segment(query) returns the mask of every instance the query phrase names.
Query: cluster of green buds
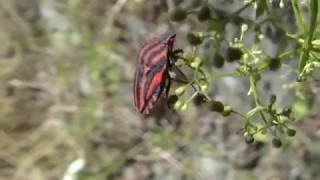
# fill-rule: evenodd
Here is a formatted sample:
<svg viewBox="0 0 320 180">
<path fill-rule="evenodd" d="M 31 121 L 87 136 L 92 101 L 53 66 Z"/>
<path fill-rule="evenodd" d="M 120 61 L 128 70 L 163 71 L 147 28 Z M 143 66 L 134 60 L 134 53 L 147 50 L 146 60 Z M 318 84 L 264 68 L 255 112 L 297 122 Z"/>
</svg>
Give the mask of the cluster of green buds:
<svg viewBox="0 0 320 180">
<path fill-rule="evenodd" d="M 228 116 L 233 113 L 246 120 L 243 128 L 242 128 L 246 143 L 252 143 L 256 141 L 263 141 L 262 139 L 268 137 L 266 133 L 271 134 L 273 147 L 281 147 L 283 138 L 287 136 L 295 136 L 296 132 L 291 126 L 294 121 L 291 108 L 279 108 L 277 105 L 277 99 L 276 95 L 271 95 L 269 102 L 262 102 L 259 92 L 259 83 L 265 70 L 275 71 L 279 70 L 285 61 L 295 53 L 291 51 L 280 53 L 273 57 L 264 54 L 259 46 L 254 46 L 250 49 L 245 47 L 243 40 L 247 31 L 254 30 L 259 33 L 259 40 L 263 39 L 260 28 L 263 23 L 256 23 L 241 17 L 240 14 L 248 7 L 256 5 L 260 15 L 268 8 L 262 3 L 256 3 L 256 0 L 245 1 L 245 3 L 243 7 L 231 14 L 220 12 L 207 4 L 195 9 L 189 10 L 179 7 L 173 10 L 170 15 L 170 19 L 175 22 L 182 22 L 189 16 L 195 15 L 199 22 L 208 22 L 208 30 L 205 32 L 192 31 L 186 34 L 186 39 L 192 47 L 191 54 L 184 58 L 183 66 L 191 68 L 193 76 L 188 82 L 176 88 L 175 93 L 169 97 L 169 102 L 176 110 L 186 110 L 192 101 L 197 106 L 207 107 L 208 110 L 221 114 L 223 116 Z M 208 91 L 211 82 L 219 78 L 228 77 L 240 77 L 247 77 L 250 82 L 250 88 L 248 94 L 252 96 L 255 106 L 248 112 L 243 114 L 218 100 L 208 96 Z M 307 61 L 300 72 L 299 79 L 304 78 L 320 67 L 319 61 L 314 60 L 320 58 L 320 53 L 316 54 L 313 50 L 309 54 L 313 60 Z M 229 42 L 227 47 L 220 45 L 226 42 L 225 35 L 225 28 L 229 22 L 241 28 L 241 34 L 237 36 L 233 42 Z M 210 58 L 201 57 L 198 52 L 200 45 L 210 39 L 214 45 L 214 52 L 210 54 Z M 209 62 L 216 68 L 221 68 L 228 64 L 238 65 L 236 71 L 226 72 L 219 72 L 208 70 L 202 66 Z M 185 93 L 191 86 L 195 92 L 185 101 L 183 95 L 190 94 Z M 315 40 L 311 42 L 313 46 L 320 50 L 320 40 Z M 254 121 L 260 116 L 259 122 Z M 268 19 L 262 22 L 268 22 Z M 304 40 L 301 44 L 305 44 Z"/>
<path fill-rule="evenodd" d="M 316 69 L 320 69 L 320 62 L 316 61 L 311 61 L 313 62 L 310 62 L 307 64 L 306 65 L 303 69 L 301 73 L 300 73 L 298 77 L 298 81 L 302 81 L 304 80 L 313 73 Z"/>
<path fill-rule="evenodd" d="M 268 114 L 270 118 L 271 119 L 264 119 L 266 124 L 262 127 L 254 124 L 248 119 L 243 129 L 245 140 L 248 144 L 250 144 L 254 142 L 256 138 L 258 139 L 266 135 L 267 131 L 270 131 L 273 136 L 272 141 L 272 145 L 277 148 L 281 147 L 282 146 L 282 142 L 280 137 L 284 138 L 285 136 L 284 135 L 291 137 L 295 136 L 296 132 L 295 130 L 289 127 L 289 123 L 294 122 L 294 118 L 291 116 L 292 112 L 291 108 L 284 108 L 280 110 L 275 109 L 275 104 L 277 100 L 277 96 L 275 94 L 271 94 L 269 99 L 269 103 L 267 107 L 267 108 L 262 107 L 254 109 L 255 110 L 250 112 L 253 114 L 259 112 L 264 112 Z M 264 115 L 263 118 L 265 118 Z"/>
<path fill-rule="evenodd" d="M 199 106 L 201 106 L 206 105 L 207 109 L 214 112 L 221 114 L 223 116 L 229 116 L 233 111 L 231 107 L 230 106 L 226 106 L 220 101 L 216 100 L 212 100 L 208 98 L 209 97 L 201 93 L 197 92 L 190 99 L 186 100 L 181 100 L 180 101 L 179 96 L 183 95 L 178 93 L 180 93 L 183 91 L 184 87 L 180 87 L 174 92 L 177 94 L 171 95 L 170 94 L 168 101 L 169 105 L 174 107 L 175 109 L 183 111 L 186 110 L 191 102 L 191 100 L 193 101 L 194 105 Z"/>
<path fill-rule="evenodd" d="M 193 10 L 188 11 L 185 9 L 181 8 L 177 8 L 172 11 L 170 15 L 171 20 L 176 22 L 180 22 L 186 19 L 189 14 L 196 14 L 197 17 L 200 22 L 206 21 L 210 19 L 211 17 L 211 10 L 208 5 L 204 5 L 198 10 L 193 11 Z"/>
<path fill-rule="evenodd" d="M 194 56 L 196 57 L 185 58 L 184 61 L 188 67 L 192 69 L 193 73 L 193 79 L 180 86 L 175 89 L 175 93 L 169 97 L 169 105 L 173 107 L 178 110 L 186 110 L 191 102 L 198 106 L 206 105 L 209 110 L 219 113 L 224 116 L 228 116 L 231 114 L 232 110 L 230 106 L 226 106 L 221 102 L 216 100 L 212 100 L 207 93 L 209 86 L 210 81 L 203 67 L 203 59 L 198 56 Z M 194 91 L 193 95 L 186 100 L 183 100 L 183 96 L 190 87 L 192 87 Z"/>
</svg>

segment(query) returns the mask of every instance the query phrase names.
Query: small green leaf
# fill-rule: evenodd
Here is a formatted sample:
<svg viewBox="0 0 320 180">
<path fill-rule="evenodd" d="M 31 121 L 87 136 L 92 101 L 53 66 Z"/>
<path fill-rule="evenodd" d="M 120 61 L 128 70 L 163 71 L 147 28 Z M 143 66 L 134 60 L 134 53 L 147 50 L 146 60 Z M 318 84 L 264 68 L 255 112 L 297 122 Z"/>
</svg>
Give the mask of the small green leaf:
<svg viewBox="0 0 320 180">
<path fill-rule="evenodd" d="M 299 62 L 299 72 L 301 73 L 309 60 L 310 54 L 309 54 L 312 47 L 312 41 L 315 30 L 317 24 L 318 6 L 318 0 L 310 0 L 311 17 L 308 35 L 307 37 L 307 41 L 305 41 L 304 46 L 304 50 L 301 54 Z M 300 28 L 300 26 L 304 25 L 302 17 L 300 17 L 302 19 L 297 19 L 298 21 L 299 27 L 301 31 L 303 29 L 302 33 L 305 34 L 305 32 L 304 27 Z M 295 12 L 295 13 L 297 17 L 297 12 L 296 14 L 297 9 L 295 9 L 296 8 L 298 7 L 297 0 L 291 0 L 291 2 L 294 2 L 297 7 L 294 7 Z M 299 15 L 301 16 L 301 14 Z M 303 22 L 300 22 L 301 21 Z"/>
<path fill-rule="evenodd" d="M 291 2 L 294 12 L 297 24 L 298 24 L 299 29 L 303 35 L 304 33 L 305 35 L 305 27 L 304 20 L 302 16 L 298 2 L 300 1 L 297 0 L 291 0 Z"/>
</svg>

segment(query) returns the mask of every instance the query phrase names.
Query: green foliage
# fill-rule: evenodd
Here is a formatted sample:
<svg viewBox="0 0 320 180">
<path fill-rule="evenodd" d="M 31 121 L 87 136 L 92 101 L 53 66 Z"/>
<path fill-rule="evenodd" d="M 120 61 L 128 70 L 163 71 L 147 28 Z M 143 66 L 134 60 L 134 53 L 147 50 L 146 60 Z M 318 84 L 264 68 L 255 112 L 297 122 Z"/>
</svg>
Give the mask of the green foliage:
<svg viewBox="0 0 320 180">
<path fill-rule="evenodd" d="M 301 49 L 300 54 L 299 67 L 300 77 L 303 77 L 308 74 L 307 72 L 311 71 L 309 65 L 317 61 L 317 59 L 313 59 L 310 55 L 319 48 L 315 47 L 314 47 L 312 43 L 314 39 L 314 35 L 317 22 L 318 10 L 319 6 L 317 0 L 310 0 L 310 5 L 309 3 L 311 17 L 310 19 L 310 23 L 309 27 L 308 32 L 306 32 L 305 27 L 305 23 L 297 0 L 291 0 L 293 8 L 294 8 L 295 15 L 300 32 L 300 36 L 301 34 L 303 38 L 299 40 L 303 42 L 303 49 Z"/>
<path fill-rule="evenodd" d="M 195 13 L 200 23 L 208 23 L 208 28 L 206 32 L 196 32 L 195 30 L 187 35 L 187 40 L 193 47 L 191 54 L 182 58 L 184 60 L 181 66 L 189 67 L 193 74 L 191 80 L 186 84 L 176 89 L 176 97 L 178 97 L 175 106 L 176 109 L 185 110 L 192 99 L 196 105 L 207 104 L 210 110 L 220 113 L 224 116 L 228 116 L 233 113 L 244 119 L 244 125 L 242 129 L 243 134 L 247 143 L 252 143 L 255 141 L 266 141 L 270 135 L 273 135 L 272 143 L 274 147 L 281 147 L 282 143 L 279 137 L 284 140 L 285 135 L 290 136 L 295 136 L 295 130 L 288 127 L 295 122 L 296 118 L 302 118 L 293 111 L 304 111 L 296 104 L 292 107 L 279 107 L 276 94 L 272 94 L 268 103 L 262 100 L 260 89 L 260 81 L 264 72 L 269 70 L 274 71 L 281 69 L 285 63 L 290 58 L 299 58 L 299 66 L 296 71 L 299 82 L 303 81 L 310 77 L 314 71 L 320 68 L 320 39 L 316 37 L 316 26 L 318 11 L 318 0 L 310 0 L 309 8 L 310 10 L 310 25 L 307 27 L 301 12 L 299 3 L 295 0 L 291 0 L 291 6 L 293 7 L 299 31 L 297 34 L 281 33 L 282 37 L 282 41 L 291 41 L 299 49 L 279 51 L 276 56 L 271 58 L 263 52 L 257 44 L 249 48 L 244 46 L 243 37 L 248 30 L 255 30 L 258 35 L 255 43 L 259 43 L 263 36 L 259 35 L 261 32 L 261 27 L 267 22 L 272 24 L 283 32 L 287 32 L 278 23 L 282 21 L 272 14 L 269 1 L 263 0 L 259 1 L 251 0 L 233 13 L 228 15 L 220 16 L 207 5 L 203 6 L 197 10 L 184 10 L 191 15 Z M 216 100 L 208 95 L 208 88 L 214 81 L 226 77 L 242 77 L 248 79 L 250 86 L 248 93 L 255 102 L 255 106 L 246 113 L 239 112 L 230 106 L 226 105 L 222 102 Z M 230 72 L 213 73 L 203 66 L 205 63 L 198 51 L 199 48 L 206 39 L 213 40 L 216 48 L 213 58 L 213 65 L 217 68 L 222 68 L 225 64 L 225 62 L 237 64 L 237 70 Z M 239 36 L 235 38 L 233 42 L 228 42 L 228 47 L 224 57 L 219 54 L 219 50 L 223 42 L 225 28 L 228 23 L 232 23 L 239 26 L 241 30 Z M 257 6 L 256 12 L 257 18 L 264 17 L 266 18 L 260 22 L 252 22 L 239 16 L 243 11 L 252 6 Z M 186 92 L 189 87 L 195 91 L 187 100 L 183 100 Z M 179 18 L 180 21 L 185 20 L 186 14 L 183 18 Z M 179 7 L 175 12 L 180 12 Z"/>
</svg>

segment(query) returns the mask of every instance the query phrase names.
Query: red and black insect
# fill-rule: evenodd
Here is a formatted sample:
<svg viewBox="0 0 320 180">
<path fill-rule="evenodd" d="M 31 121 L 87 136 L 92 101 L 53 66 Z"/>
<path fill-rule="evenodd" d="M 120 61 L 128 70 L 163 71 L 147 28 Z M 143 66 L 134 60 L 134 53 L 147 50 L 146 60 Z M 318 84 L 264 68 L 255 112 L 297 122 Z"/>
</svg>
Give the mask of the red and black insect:
<svg viewBox="0 0 320 180">
<path fill-rule="evenodd" d="M 182 51 L 180 50 L 173 51 L 173 47 L 175 42 L 176 35 L 174 34 L 163 38 L 154 38 L 146 42 L 144 46 L 139 50 L 138 57 L 138 62 L 134 78 L 134 88 L 133 86 L 134 103 L 139 112 L 145 114 L 149 114 L 163 94 L 167 99 L 169 91 L 171 82 L 169 74 L 169 70 L 171 67 L 175 58 L 175 54 Z"/>
</svg>

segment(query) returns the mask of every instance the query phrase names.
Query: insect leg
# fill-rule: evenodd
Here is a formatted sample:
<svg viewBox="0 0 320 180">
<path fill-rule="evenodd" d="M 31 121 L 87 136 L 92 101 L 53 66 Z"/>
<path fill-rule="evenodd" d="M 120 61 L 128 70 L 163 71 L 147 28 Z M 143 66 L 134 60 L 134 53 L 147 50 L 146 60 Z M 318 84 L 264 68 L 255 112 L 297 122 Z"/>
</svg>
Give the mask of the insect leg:
<svg viewBox="0 0 320 180">
<path fill-rule="evenodd" d="M 166 100 L 168 100 L 170 88 L 171 86 L 171 79 L 169 77 L 168 81 L 168 85 L 167 83 L 165 94 L 166 98 Z M 169 108 L 169 104 L 168 102 L 168 106 Z"/>
<path fill-rule="evenodd" d="M 186 62 L 187 61 L 189 61 L 187 59 L 181 56 L 178 55 L 173 57 L 175 60 L 180 59 L 181 59 Z M 201 69 L 197 70 L 204 76 L 206 76 L 203 70 Z M 189 65 L 191 64 L 186 64 L 187 66 L 188 67 L 192 69 L 194 69 Z M 183 74 L 181 71 L 181 70 L 178 69 L 178 71 L 179 71 Z"/>
<path fill-rule="evenodd" d="M 170 79 L 176 82 L 184 84 L 188 84 L 191 80 L 188 80 L 187 76 L 181 71 L 183 70 L 181 70 L 177 67 L 176 66 L 172 66 L 182 77 L 184 79 L 173 78 L 173 77 Z M 194 86 L 194 82 L 192 82 L 191 85 L 195 92 L 196 90 L 197 92 L 197 88 Z"/>
<path fill-rule="evenodd" d="M 184 52 L 182 49 L 176 49 L 172 51 L 172 55 L 178 55 Z"/>
<path fill-rule="evenodd" d="M 172 59 L 175 61 L 179 59 L 180 56 L 181 58 L 181 53 L 182 55 L 184 51 L 181 49 L 175 49 L 177 50 L 173 50 L 171 54 Z"/>
</svg>

